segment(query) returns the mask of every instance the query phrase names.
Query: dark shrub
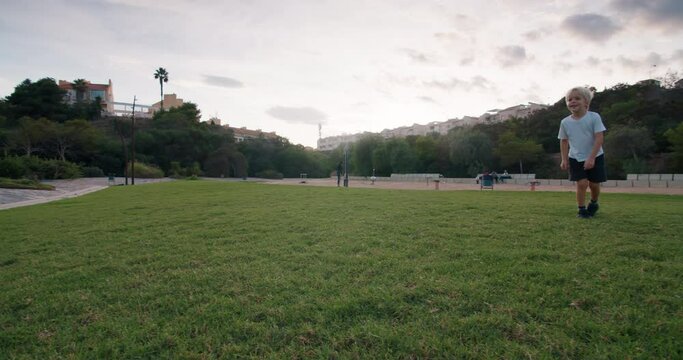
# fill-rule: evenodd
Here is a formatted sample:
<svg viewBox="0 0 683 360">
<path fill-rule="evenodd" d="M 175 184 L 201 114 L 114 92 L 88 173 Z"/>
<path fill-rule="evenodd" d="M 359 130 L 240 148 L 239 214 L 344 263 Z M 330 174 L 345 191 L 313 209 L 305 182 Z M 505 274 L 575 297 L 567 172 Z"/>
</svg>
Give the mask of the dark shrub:
<svg viewBox="0 0 683 360">
<path fill-rule="evenodd" d="M 94 166 L 90 167 L 83 167 L 82 170 L 83 177 L 103 177 L 105 176 L 103 170 L 98 167 Z"/>
<path fill-rule="evenodd" d="M 79 166 L 73 163 L 67 161 L 55 160 L 43 160 L 43 176 L 39 178 L 50 179 L 71 179 L 78 178 L 82 176 L 81 170 Z"/>
<path fill-rule="evenodd" d="M 256 176 L 257 177 L 269 179 L 283 179 L 283 174 L 275 170 L 269 169 L 257 173 L 255 174 Z"/>
<path fill-rule="evenodd" d="M 24 163 L 21 157 L 12 156 L 0 159 L 0 177 L 4 177 L 9 178 L 16 179 L 20 178 L 24 176 L 26 172 L 26 168 Z"/>
<path fill-rule="evenodd" d="M 162 170 L 152 165 L 136 162 L 135 163 L 135 178 L 163 178 L 164 174 Z M 132 173 L 130 165 L 128 169 L 128 174 L 131 175 Z"/>
</svg>

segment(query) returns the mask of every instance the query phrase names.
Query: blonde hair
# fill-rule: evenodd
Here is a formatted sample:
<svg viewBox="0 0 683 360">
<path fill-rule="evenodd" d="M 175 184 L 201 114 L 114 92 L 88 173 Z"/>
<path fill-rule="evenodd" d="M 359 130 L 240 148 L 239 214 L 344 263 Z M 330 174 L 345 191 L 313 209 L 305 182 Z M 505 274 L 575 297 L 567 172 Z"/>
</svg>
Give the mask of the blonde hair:
<svg viewBox="0 0 683 360">
<path fill-rule="evenodd" d="M 589 105 L 593 97 L 593 92 L 589 88 L 581 86 L 577 86 L 579 87 L 574 87 L 567 91 L 567 92 L 565 96 L 565 102 L 567 102 L 567 100 L 570 94 L 574 92 L 578 93 L 581 96 L 585 99 Z"/>
</svg>

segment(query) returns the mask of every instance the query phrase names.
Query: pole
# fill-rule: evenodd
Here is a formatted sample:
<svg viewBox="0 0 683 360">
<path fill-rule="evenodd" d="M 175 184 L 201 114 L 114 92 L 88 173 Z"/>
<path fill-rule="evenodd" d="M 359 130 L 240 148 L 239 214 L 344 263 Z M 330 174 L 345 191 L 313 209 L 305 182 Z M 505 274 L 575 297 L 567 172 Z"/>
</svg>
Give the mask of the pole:
<svg viewBox="0 0 683 360">
<path fill-rule="evenodd" d="M 132 114 L 132 131 L 131 146 L 132 152 L 131 173 L 131 185 L 135 185 L 135 169 L 134 171 L 135 165 L 135 112 L 136 96 L 134 95 L 133 107 Z"/>
<path fill-rule="evenodd" d="M 344 151 L 344 171 L 345 175 L 344 182 L 344 187 L 348 187 L 348 181 L 349 183 L 348 174 L 348 142 L 345 146 Z"/>
</svg>

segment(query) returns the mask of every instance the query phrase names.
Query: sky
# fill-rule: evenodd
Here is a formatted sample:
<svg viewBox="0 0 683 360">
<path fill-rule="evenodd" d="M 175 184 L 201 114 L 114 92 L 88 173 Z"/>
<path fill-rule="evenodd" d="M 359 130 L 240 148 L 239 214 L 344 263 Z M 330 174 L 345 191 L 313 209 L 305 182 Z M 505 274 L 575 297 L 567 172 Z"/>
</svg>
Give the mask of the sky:
<svg viewBox="0 0 683 360">
<path fill-rule="evenodd" d="M 163 91 L 198 105 L 204 121 L 215 116 L 231 126 L 272 131 L 296 144 L 315 147 L 318 137 L 368 132 L 483 114 L 487 111 L 531 102 L 551 104 L 561 99 L 568 88 L 579 85 L 595 86 L 598 90 L 676 72 L 683 74 L 683 1 L 679 0 L 450 0 L 163 0 L 0 0 L 0 97 L 8 96 L 22 80 L 48 78 L 72 81 L 80 77 L 95 83 L 113 83 L 115 101 L 152 104 L 160 100 L 159 83 L 152 74 L 161 66 L 170 74 Z"/>
</svg>

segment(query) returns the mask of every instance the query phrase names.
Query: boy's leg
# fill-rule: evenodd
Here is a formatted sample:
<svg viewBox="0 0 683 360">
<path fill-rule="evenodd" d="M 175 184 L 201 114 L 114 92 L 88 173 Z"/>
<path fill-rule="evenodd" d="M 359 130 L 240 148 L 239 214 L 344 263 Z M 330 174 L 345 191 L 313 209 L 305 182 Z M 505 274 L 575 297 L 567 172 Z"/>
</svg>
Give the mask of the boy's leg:
<svg viewBox="0 0 683 360">
<path fill-rule="evenodd" d="M 586 178 L 576 181 L 576 196 L 577 204 L 580 208 L 585 206 L 585 199 L 587 190 L 589 185 L 589 181 Z"/>
<path fill-rule="evenodd" d="M 601 189 L 601 184 L 599 183 L 606 181 L 606 174 L 604 160 L 604 155 L 599 155 L 596 159 L 594 168 L 588 171 L 588 177 L 590 190 L 591 194 L 590 195 L 591 201 L 587 208 L 587 212 L 593 217 L 599 208 L 598 200 L 600 195 Z"/>
<path fill-rule="evenodd" d="M 591 216 L 595 215 L 599 208 L 598 200 L 600 192 L 600 182 L 589 182 L 590 192 L 590 196 L 591 200 L 587 208 L 587 213 Z"/>
<path fill-rule="evenodd" d="M 572 158 L 569 158 L 569 164 L 570 180 L 576 182 L 576 199 L 579 210 L 577 216 L 580 218 L 590 218 L 586 208 L 586 193 L 589 186 L 589 181 L 585 169 L 583 168 L 584 164 L 583 162 L 579 162 Z"/>
<path fill-rule="evenodd" d="M 590 193 L 591 201 L 596 202 L 598 201 L 600 193 L 600 183 L 594 182 L 589 182 Z"/>
</svg>

